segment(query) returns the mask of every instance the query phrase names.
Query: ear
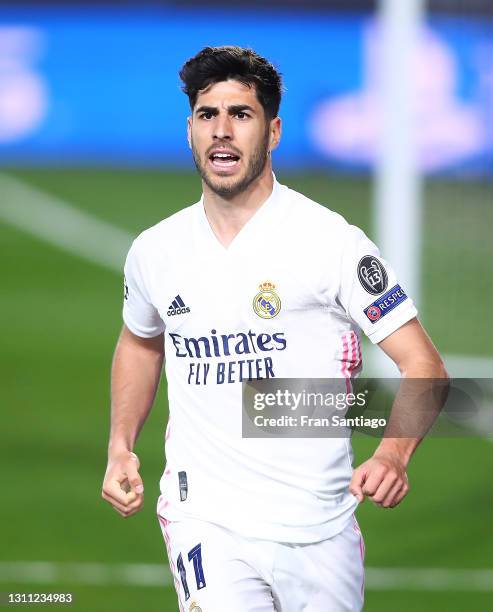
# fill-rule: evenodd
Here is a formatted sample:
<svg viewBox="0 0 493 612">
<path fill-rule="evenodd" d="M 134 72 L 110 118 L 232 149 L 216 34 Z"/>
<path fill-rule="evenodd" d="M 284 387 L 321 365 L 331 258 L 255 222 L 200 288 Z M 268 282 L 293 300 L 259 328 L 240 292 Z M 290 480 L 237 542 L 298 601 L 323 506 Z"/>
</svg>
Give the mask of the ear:
<svg viewBox="0 0 493 612">
<path fill-rule="evenodd" d="M 192 143 L 191 145 L 192 139 L 191 135 L 192 125 L 192 118 L 190 115 L 187 119 L 187 138 L 190 150 L 192 147 Z"/>
<path fill-rule="evenodd" d="M 281 138 L 282 132 L 282 122 L 280 117 L 275 117 L 270 124 L 270 137 L 269 150 L 271 151 L 277 148 Z"/>
</svg>

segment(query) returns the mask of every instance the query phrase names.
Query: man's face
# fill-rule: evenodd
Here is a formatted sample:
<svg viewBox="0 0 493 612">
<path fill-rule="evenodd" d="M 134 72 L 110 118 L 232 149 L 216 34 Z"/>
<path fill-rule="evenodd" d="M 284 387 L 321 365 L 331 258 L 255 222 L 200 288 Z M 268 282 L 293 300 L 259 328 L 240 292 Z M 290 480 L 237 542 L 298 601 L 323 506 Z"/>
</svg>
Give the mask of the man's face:
<svg viewBox="0 0 493 612">
<path fill-rule="evenodd" d="M 276 146 L 280 136 L 280 120 L 277 118 L 270 122 L 266 121 L 263 108 L 257 98 L 254 86 L 249 87 L 235 80 L 230 80 L 214 84 L 198 95 L 192 116 L 188 122 L 188 137 L 196 166 L 203 180 L 213 192 L 225 198 L 232 198 L 243 191 L 265 171 L 270 150 Z"/>
</svg>

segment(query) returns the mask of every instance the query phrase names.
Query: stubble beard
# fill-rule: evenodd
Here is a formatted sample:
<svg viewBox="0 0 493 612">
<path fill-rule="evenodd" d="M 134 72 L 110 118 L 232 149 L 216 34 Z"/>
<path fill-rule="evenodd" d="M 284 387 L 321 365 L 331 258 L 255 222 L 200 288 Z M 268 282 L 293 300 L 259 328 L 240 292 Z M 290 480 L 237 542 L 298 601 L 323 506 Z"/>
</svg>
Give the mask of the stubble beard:
<svg viewBox="0 0 493 612">
<path fill-rule="evenodd" d="M 193 142 L 192 143 L 192 152 L 195 165 L 204 183 L 217 195 L 225 199 L 231 199 L 243 192 L 262 174 L 268 159 L 269 153 L 269 131 L 267 130 L 261 142 L 254 151 L 249 162 L 247 170 L 243 178 L 232 178 L 230 183 L 222 182 L 220 178 L 216 183 L 208 173 Z"/>
</svg>

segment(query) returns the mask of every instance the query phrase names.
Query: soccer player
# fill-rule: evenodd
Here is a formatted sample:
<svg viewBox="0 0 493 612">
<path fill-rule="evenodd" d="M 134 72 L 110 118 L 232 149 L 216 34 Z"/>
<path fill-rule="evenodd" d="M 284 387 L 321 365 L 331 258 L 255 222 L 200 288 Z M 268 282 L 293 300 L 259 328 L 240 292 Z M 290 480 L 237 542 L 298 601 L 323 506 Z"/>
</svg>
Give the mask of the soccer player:
<svg viewBox="0 0 493 612">
<path fill-rule="evenodd" d="M 124 326 L 116 348 L 112 372 L 112 407 L 108 465 L 101 494 L 124 518 L 142 508 L 144 490 L 134 445 L 153 403 L 165 357 L 170 413 L 166 436 L 166 464 L 157 508 L 181 611 L 202 612 L 322 612 L 357 611 L 363 607 L 364 547 L 354 510 L 366 496 L 385 509 L 397 506 L 408 492 L 406 467 L 421 437 L 383 438 L 372 457 L 353 471 L 349 438 L 267 439 L 242 438 L 242 381 L 272 378 L 353 378 L 361 369 L 360 329 L 394 361 L 405 378 L 447 377 L 439 355 L 417 319 L 417 311 L 393 271 L 364 233 L 330 210 L 277 182 L 273 174 L 271 154 L 281 140 L 281 77 L 273 66 L 252 50 L 229 46 L 204 49 L 186 62 L 180 73 L 189 102 L 188 141 L 203 187 L 202 199 L 143 232 L 133 243 L 125 264 Z"/>
</svg>

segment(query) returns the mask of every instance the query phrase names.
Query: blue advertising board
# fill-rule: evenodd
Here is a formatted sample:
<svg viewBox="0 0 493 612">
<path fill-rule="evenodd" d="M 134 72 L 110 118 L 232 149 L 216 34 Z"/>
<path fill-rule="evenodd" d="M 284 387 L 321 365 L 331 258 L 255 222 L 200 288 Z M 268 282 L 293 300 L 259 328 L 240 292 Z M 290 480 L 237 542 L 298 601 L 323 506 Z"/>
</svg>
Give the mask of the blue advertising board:
<svg viewBox="0 0 493 612">
<path fill-rule="evenodd" d="M 178 72 L 184 61 L 206 45 L 236 44 L 253 48 L 270 59 L 282 72 L 286 89 L 280 112 L 284 125 L 282 144 L 275 154 L 277 167 L 306 169 L 334 167 L 352 170 L 366 170 L 374 164 L 380 138 L 379 84 L 379 24 L 371 15 L 281 11 L 207 10 L 200 13 L 195 9 L 14 8 L 0 12 L 0 164 L 78 165 L 83 164 L 137 164 L 189 168 L 192 160 L 185 136 L 188 100 L 181 91 Z M 419 98 L 418 141 L 422 168 L 429 173 L 458 169 L 493 173 L 493 26 L 479 21 L 439 17 L 424 25 L 415 61 Z"/>
</svg>

